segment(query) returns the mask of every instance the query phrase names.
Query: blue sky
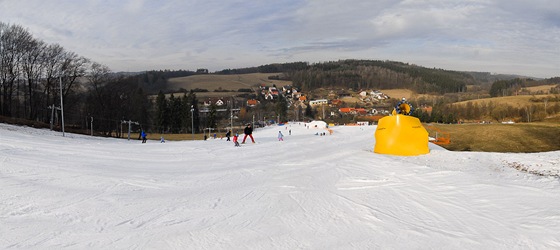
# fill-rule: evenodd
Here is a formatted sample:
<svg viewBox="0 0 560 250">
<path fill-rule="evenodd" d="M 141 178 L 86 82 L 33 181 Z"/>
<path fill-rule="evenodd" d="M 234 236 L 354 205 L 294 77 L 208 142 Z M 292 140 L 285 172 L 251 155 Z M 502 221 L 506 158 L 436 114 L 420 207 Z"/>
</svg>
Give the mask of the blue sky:
<svg viewBox="0 0 560 250">
<path fill-rule="evenodd" d="M 560 0 L 477 0 L 461 1 L 439 0 L 386 0 L 364 1 L 353 0 L 337 1 L 330 0 L 304 1 L 293 0 L 281 1 L 145 0 L 112 1 L 100 0 L 51 0 L 0 0 L 0 22 L 24 26 L 36 37 L 48 43 L 57 43 L 69 50 L 108 66 L 114 71 L 138 71 L 156 69 L 188 69 L 207 68 L 212 71 L 230 68 L 249 67 L 272 63 L 303 61 L 311 63 L 347 59 L 394 60 L 443 69 L 527 75 L 546 78 L 560 76 Z"/>
</svg>

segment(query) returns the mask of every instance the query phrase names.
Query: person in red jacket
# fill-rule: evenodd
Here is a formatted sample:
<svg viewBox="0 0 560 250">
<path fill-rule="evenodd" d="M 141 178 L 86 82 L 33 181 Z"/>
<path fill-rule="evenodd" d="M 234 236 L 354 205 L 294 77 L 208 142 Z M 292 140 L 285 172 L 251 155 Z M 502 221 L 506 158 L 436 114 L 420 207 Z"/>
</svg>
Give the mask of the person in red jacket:
<svg viewBox="0 0 560 250">
<path fill-rule="evenodd" d="M 245 135 L 243 140 L 242 143 L 243 145 L 245 142 L 248 135 L 251 139 L 253 144 L 254 143 L 255 143 L 254 139 L 252 135 L 253 128 L 252 127 L 250 123 L 245 127 L 244 132 Z"/>
<path fill-rule="evenodd" d="M 239 147 L 240 145 L 238 141 L 238 136 L 239 136 L 237 132 L 233 137 L 234 146 Z"/>
</svg>

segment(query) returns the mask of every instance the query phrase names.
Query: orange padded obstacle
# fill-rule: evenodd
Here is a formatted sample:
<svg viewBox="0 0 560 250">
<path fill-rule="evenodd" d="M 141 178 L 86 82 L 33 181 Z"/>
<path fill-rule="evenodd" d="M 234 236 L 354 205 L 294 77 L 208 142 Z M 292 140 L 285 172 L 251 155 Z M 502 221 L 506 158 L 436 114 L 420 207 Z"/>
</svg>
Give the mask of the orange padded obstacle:
<svg viewBox="0 0 560 250">
<path fill-rule="evenodd" d="M 429 153 L 428 140 L 428 133 L 418 118 L 401 114 L 394 114 L 380 119 L 375 134 L 376 142 L 374 148 L 375 153 L 395 155 L 406 156 L 411 156 L 425 154 Z"/>
</svg>

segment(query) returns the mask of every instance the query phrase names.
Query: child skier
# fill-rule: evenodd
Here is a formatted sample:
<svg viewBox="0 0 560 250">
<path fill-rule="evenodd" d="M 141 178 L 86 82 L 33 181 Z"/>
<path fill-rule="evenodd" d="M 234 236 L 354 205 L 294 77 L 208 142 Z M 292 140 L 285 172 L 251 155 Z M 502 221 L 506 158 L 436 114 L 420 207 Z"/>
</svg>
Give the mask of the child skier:
<svg viewBox="0 0 560 250">
<path fill-rule="evenodd" d="M 237 132 L 233 137 L 234 146 L 237 147 L 241 146 L 240 145 L 238 141 L 238 138 L 239 136 Z"/>
<path fill-rule="evenodd" d="M 142 143 L 146 143 L 147 139 L 147 136 L 144 130 L 142 130 L 141 133 Z"/>
<path fill-rule="evenodd" d="M 279 141 L 283 141 L 283 135 L 281 131 L 279 131 L 278 135 L 278 139 Z"/>
</svg>

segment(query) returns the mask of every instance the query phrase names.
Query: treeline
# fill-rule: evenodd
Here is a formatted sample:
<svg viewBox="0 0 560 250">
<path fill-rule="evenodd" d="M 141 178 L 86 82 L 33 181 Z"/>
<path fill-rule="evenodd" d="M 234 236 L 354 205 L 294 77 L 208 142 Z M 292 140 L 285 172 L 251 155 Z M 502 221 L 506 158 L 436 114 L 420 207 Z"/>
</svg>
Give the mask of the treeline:
<svg viewBox="0 0 560 250">
<path fill-rule="evenodd" d="M 494 82 L 491 87 L 489 92 L 491 97 L 505 96 L 509 96 L 513 94 L 515 91 L 520 89 L 523 87 L 525 87 L 524 80 L 517 78 L 516 79 L 508 80 L 499 80 Z"/>
<path fill-rule="evenodd" d="M 56 102 L 61 92 L 69 103 L 76 103 L 79 98 L 76 87 L 80 77 L 84 76 L 91 63 L 88 59 L 66 50 L 57 44 L 48 44 L 35 38 L 26 30 L 22 27 L 17 25 L 10 25 L 0 22 L 0 115 L 4 116 L 31 119 L 47 120 L 49 113 L 47 107 Z"/>
<path fill-rule="evenodd" d="M 184 93 L 182 97 L 176 97 L 172 93 L 168 99 L 160 90 L 156 100 L 155 125 L 155 130 L 161 133 L 198 133 L 200 120 L 199 114 L 198 101 L 196 96 L 192 90 L 188 94 Z"/>
<path fill-rule="evenodd" d="M 157 94 L 159 90 L 168 88 L 167 87 L 168 80 L 172 78 L 183 77 L 200 74 L 205 71 L 198 70 L 200 72 L 196 72 L 187 70 L 153 70 L 147 71 L 142 73 L 135 76 L 138 80 L 139 84 L 150 94 Z"/>
<path fill-rule="evenodd" d="M 541 85 L 550 84 L 560 84 L 560 77 L 555 77 L 538 81 L 530 78 L 525 79 L 517 78 L 509 80 L 497 80 L 492 84 L 489 92 L 491 97 L 508 96 L 514 95 L 522 90 L 522 88 L 532 87 Z M 548 92 L 552 93 L 558 93 L 557 86 L 556 91 L 554 87 Z"/>
<path fill-rule="evenodd" d="M 308 63 L 304 62 L 293 62 L 289 63 L 281 63 L 262 65 L 257 67 L 253 67 L 233 69 L 225 69 L 220 71 L 216 71 L 215 74 L 238 74 L 261 73 L 279 73 L 290 72 L 307 69 L 309 67 Z"/>
<path fill-rule="evenodd" d="M 305 91 L 312 90 L 318 88 L 328 88 L 337 87 L 341 88 L 362 89 L 403 88 L 411 89 L 419 93 L 453 93 L 466 91 L 466 85 L 476 82 L 472 76 L 466 73 L 437 69 L 431 69 L 399 62 L 387 61 L 365 60 L 342 60 L 338 61 L 328 62 L 314 64 L 305 69 L 289 72 L 289 78 L 294 82 L 294 86 L 298 87 Z"/>
<path fill-rule="evenodd" d="M 20 118 L 49 124 L 60 127 L 62 119 L 61 109 L 64 109 L 64 119 L 67 126 L 77 129 L 91 129 L 92 122 L 96 133 L 106 135 L 119 135 L 123 120 L 134 121 L 146 128 L 150 126 L 150 102 L 142 87 L 145 82 L 139 77 L 127 77 L 114 75 L 108 67 L 92 61 L 73 52 L 68 51 L 58 44 L 49 44 L 36 38 L 21 26 L 0 23 L 0 115 L 9 118 Z"/>
</svg>

